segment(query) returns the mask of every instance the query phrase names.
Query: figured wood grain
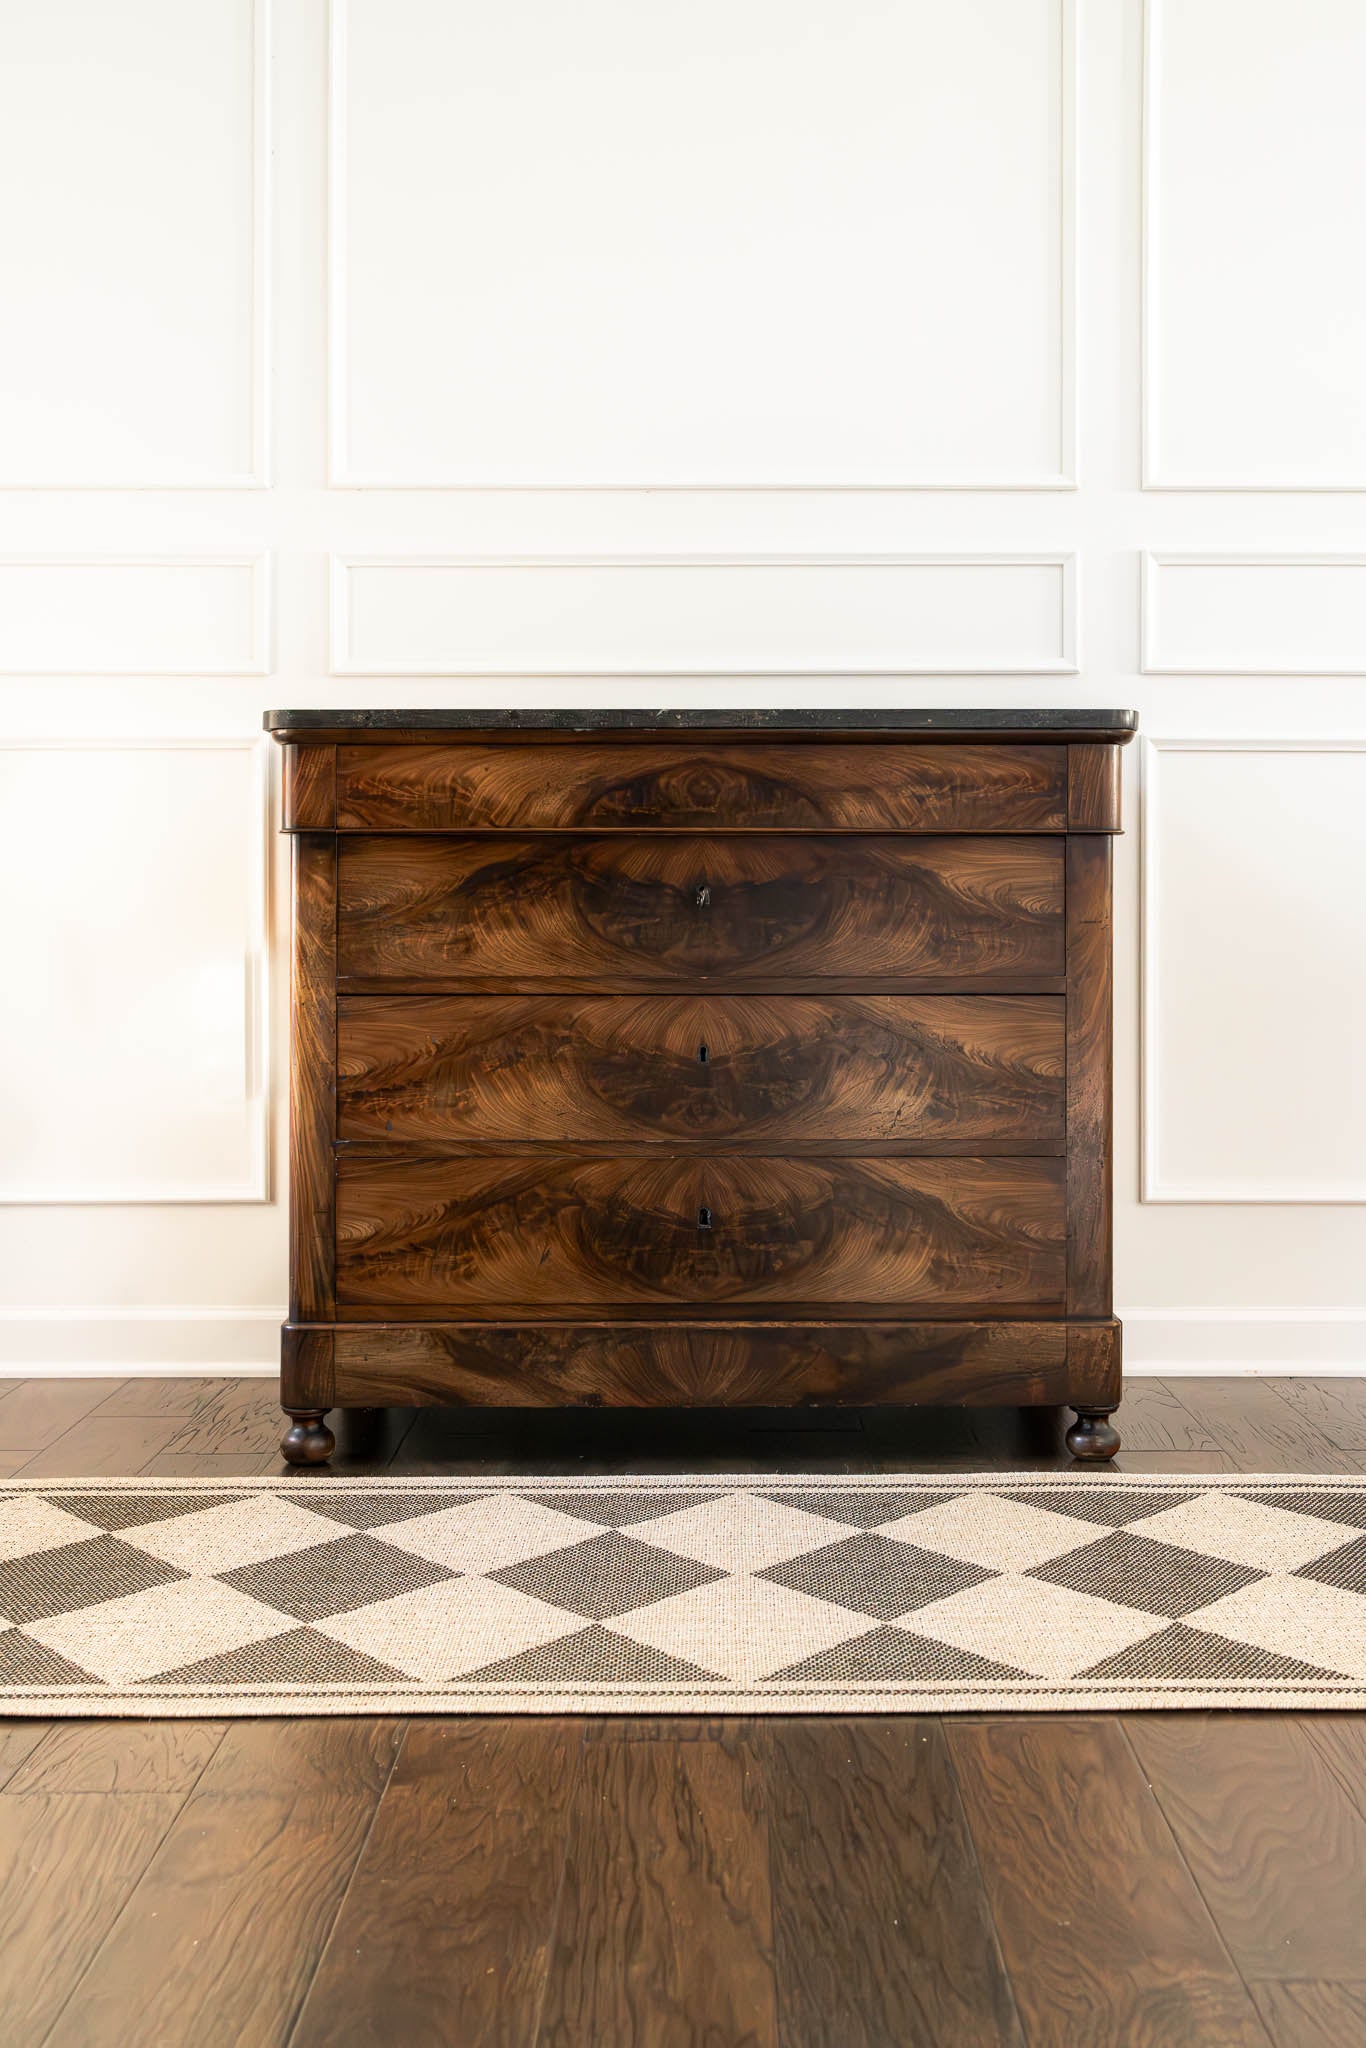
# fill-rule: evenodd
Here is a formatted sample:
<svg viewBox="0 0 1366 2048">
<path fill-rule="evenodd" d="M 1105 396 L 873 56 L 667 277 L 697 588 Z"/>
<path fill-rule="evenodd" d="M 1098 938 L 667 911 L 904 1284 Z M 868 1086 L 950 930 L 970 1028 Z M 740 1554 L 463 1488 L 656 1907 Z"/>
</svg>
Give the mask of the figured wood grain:
<svg viewBox="0 0 1366 2048">
<path fill-rule="evenodd" d="M 295 2033 L 290 2048 L 358 2048 L 381 2041 L 408 2048 L 505 2048 L 534 2041 L 565 1854 L 568 1810 L 583 1746 L 580 1724 L 541 1717 L 455 1720 L 424 1718 L 413 1723 Z"/>
<path fill-rule="evenodd" d="M 1051 1322 L 722 1323 L 710 1320 L 693 1324 L 484 1324 L 342 1328 L 336 1337 L 336 1401 L 348 1406 L 433 1402 L 492 1407 L 710 1407 L 867 1406 L 933 1402 L 1002 1404 L 1062 1401 L 1067 1391 L 1065 1326 Z"/>
<path fill-rule="evenodd" d="M 1290 1717 L 1267 1715 L 1154 1714 L 1127 1716 L 1125 1725 L 1140 1762 L 1235 1961 L 1246 1978 L 1366 1980 L 1366 1821 L 1306 1731 Z"/>
<path fill-rule="evenodd" d="M 1024 975 L 1057 976 L 1063 969 L 1063 841 L 1055 838 L 695 836 L 661 835 L 606 838 L 351 837 L 339 840 L 338 972 L 344 977 L 391 977 L 413 981 L 601 979 L 608 989 L 715 985 L 761 987 L 779 977 L 842 990 L 863 976 L 888 984 L 925 975 L 979 980 Z"/>
<path fill-rule="evenodd" d="M 272 1441 L 278 1419 L 273 1407 L 271 1386 L 260 1381 L 237 1380 L 225 1382 L 212 1400 L 202 1405 L 194 1414 L 181 1420 L 165 1449 L 173 1454 L 196 1453 L 216 1454 L 267 1449 Z"/>
<path fill-rule="evenodd" d="M 285 831 L 332 831 L 337 824 L 337 748 L 326 745 L 286 745 L 283 750 L 283 826 Z"/>
<path fill-rule="evenodd" d="M 114 1392 L 118 1384 L 96 1378 L 34 1379 L 22 1382 L 0 1400 L 0 1450 L 35 1452 L 59 1439 L 78 1421 L 101 1405 L 107 1396 Z"/>
<path fill-rule="evenodd" d="M 1219 1452 L 1214 1432 L 1199 1424 L 1182 1404 L 1175 1384 L 1148 1377 L 1130 1379 L 1124 1391 L 1124 1450 L 1127 1463 L 1129 1453 L 1159 1453 L 1179 1451 L 1212 1454 Z"/>
<path fill-rule="evenodd" d="M 0 2000 L 5 2048 L 40 2048 L 66 2000 L 101 1947 L 183 1801 L 178 1794 L 39 1794 L 16 1798 L 0 1795 Z M 85 2048 L 100 2037 L 85 2035 Z"/>
<path fill-rule="evenodd" d="M 329 1316 L 333 1306 L 334 1187 L 332 1159 L 335 1134 L 335 1008 L 337 889 L 336 840 L 327 835 L 303 834 L 293 840 L 293 919 L 290 1088 L 290 1317 L 295 1320 Z"/>
<path fill-rule="evenodd" d="M 337 1289 L 340 1304 L 425 1310 L 538 1304 L 548 1313 L 621 1304 L 955 1304 L 964 1306 L 1056 1303 L 1064 1278 L 1063 1162 L 1049 1159 L 838 1159 L 735 1155 L 604 1158 L 541 1152 L 460 1158 L 394 1146 L 342 1155 L 337 1166 Z"/>
<path fill-rule="evenodd" d="M 586 1747 L 570 1821 L 568 1852 L 536 2048 L 598 2048 L 602 2043 L 714 2044 L 720 2048 L 779 2048 L 761 1756 L 745 1743 L 664 1742 Z"/>
<path fill-rule="evenodd" d="M 1307 1981 L 1291 1982 L 1257 1981 L 1249 1987 L 1273 2048 L 1345 2048 L 1345 2044 L 1366 2041 L 1366 1981 L 1353 1984 Z"/>
<path fill-rule="evenodd" d="M 176 1376 L 163 1378 L 147 1376 L 129 1380 L 118 1385 L 92 1412 L 100 1416 L 173 1417 L 190 1418 L 229 1393 L 234 1383 L 227 1377 Z"/>
<path fill-rule="evenodd" d="M 78 1720 L 55 1723 L 43 1744 L 30 1754 L 7 1784 L 8 1794 L 171 1792 L 189 1794 L 222 1741 L 226 1722 L 182 1720 L 114 1721 Z"/>
<path fill-rule="evenodd" d="M 182 1425 L 174 1418 L 116 1418 L 93 1414 L 82 1418 L 54 1441 L 19 1465 L 15 1476 L 31 1479 L 72 1476 L 79 1473 L 117 1477 L 140 1472 L 149 1459 L 170 1445 Z"/>
<path fill-rule="evenodd" d="M 285 1325 L 282 1330 L 280 1387 L 282 1404 L 289 1409 L 325 1411 L 335 1405 L 334 1339 L 331 1331 Z"/>
<path fill-rule="evenodd" d="M 0 1722 L 0 1789 L 7 1788 L 20 1768 L 45 1740 L 51 1728 L 58 1725 L 35 1719 L 18 1720 L 8 1719 Z"/>
<path fill-rule="evenodd" d="M 935 1720 L 914 1717 L 841 1719 L 775 1717 L 765 1727 L 776 1967 L 783 2048 L 888 2048 L 997 2048 L 1021 2048 L 1023 2043 L 941 1727 Z"/>
<path fill-rule="evenodd" d="M 1296 1724 L 1322 1756 L 1348 1798 L 1360 1813 L 1366 1818 L 1366 1714 L 1344 1712 L 1340 1713 L 1317 1713 L 1300 1717 Z"/>
<path fill-rule="evenodd" d="M 1248 1996 L 1116 1720 L 1059 1717 L 947 1720 L 946 1731 L 1000 1944 L 1027 2039 L 1056 2048 L 1266 2048 L 1265 2037 Z"/>
<path fill-rule="evenodd" d="M 309 1984 L 363 1845 L 402 1734 L 402 1722 L 336 1720 L 239 1723 L 231 1731 L 152 1859 L 125 1910 L 48 2037 L 50 2048 L 84 2048 L 99 2042 L 162 2043 L 179 2048 L 277 2048 Z"/>
<path fill-rule="evenodd" d="M 1305 1413 L 1283 1400 L 1273 1387 L 1253 1376 L 1199 1375 L 1174 1382 L 1175 1390 L 1194 1427 L 1235 1459 L 1238 1469 L 1273 1472 L 1311 1471 L 1349 1473 L 1360 1469 L 1354 1454 L 1334 1446 Z"/>
<path fill-rule="evenodd" d="M 1121 1330 L 1117 1321 L 1112 1318 L 1095 1322 L 1069 1321 L 1067 1331 L 1068 1399 L 1079 1407 L 1112 1408 L 1119 1401 L 1121 1390 Z"/>
<path fill-rule="evenodd" d="M 1265 1382 L 1321 1435 L 1341 1450 L 1366 1451 L 1366 1378 L 1357 1377 L 1327 1380 L 1286 1377 L 1271 1379 Z"/>
<path fill-rule="evenodd" d="M 689 740 L 599 740 L 591 744 L 389 746 L 347 745 L 338 750 L 337 822 L 340 828 L 418 831 L 625 829 L 698 829 L 768 831 L 1058 831 L 1067 822 L 1066 752 L 1062 745 L 956 745 L 764 743 L 739 746 Z"/>
<path fill-rule="evenodd" d="M 1099 835 L 1081 835 L 1067 840 L 1067 995 L 1066 1108 L 1068 1240 L 1067 1302 L 1068 1314 L 1091 1319 L 1111 1314 L 1112 1162 L 1111 1151 L 1112 1026 L 1111 953 L 1111 840 Z"/>
<path fill-rule="evenodd" d="M 1039 1151 L 1062 1149 L 1064 1005 L 1060 998 L 995 996 L 757 996 L 543 997 L 473 995 L 462 997 L 343 996 L 338 1009 L 338 1132 L 341 1139 L 424 1139 L 696 1144 L 806 1140 L 824 1145 L 947 1142 L 963 1147 L 1009 1140 Z"/>
<path fill-rule="evenodd" d="M 1071 831 L 1118 832 L 1121 827 L 1121 756 L 1118 748 L 1097 744 L 1070 744 L 1067 749 L 1067 826 Z"/>
</svg>

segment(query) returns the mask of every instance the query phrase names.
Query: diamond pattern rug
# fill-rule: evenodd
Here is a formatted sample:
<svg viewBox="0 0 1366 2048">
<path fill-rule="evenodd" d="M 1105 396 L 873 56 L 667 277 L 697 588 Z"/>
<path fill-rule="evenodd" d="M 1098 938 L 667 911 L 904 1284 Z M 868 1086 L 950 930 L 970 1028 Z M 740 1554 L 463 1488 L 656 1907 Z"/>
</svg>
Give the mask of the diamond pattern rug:
<svg viewBox="0 0 1366 2048">
<path fill-rule="evenodd" d="M 309 1475 L 292 1480 L 13 1482 L 0 1485 L 0 1707 L 8 1714 L 173 1716 L 382 1712 L 857 1712 L 1240 1706 L 1338 1708 L 1366 1705 L 1366 1478 L 994 1474 L 911 1477 L 371 1480 Z"/>
</svg>

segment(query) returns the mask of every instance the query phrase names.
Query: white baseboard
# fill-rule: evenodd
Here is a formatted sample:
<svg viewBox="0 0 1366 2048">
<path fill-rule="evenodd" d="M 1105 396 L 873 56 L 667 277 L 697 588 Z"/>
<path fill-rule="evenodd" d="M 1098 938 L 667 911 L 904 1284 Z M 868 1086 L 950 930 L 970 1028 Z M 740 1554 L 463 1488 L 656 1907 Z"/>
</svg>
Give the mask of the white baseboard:
<svg viewBox="0 0 1366 2048">
<path fill-rule="evenodd" d="M 195 1308 L 167 1307 L 55 1309 L 0 1308 L 0 1377 L 162 1377 L 216 1375 L 273 1377 L 279 1366 L 278 1329 L 285 1316 L 283 1308 Z M 1366 1308 L 1319 1309 L 1131 1308 L 1117 1311 L 1124 1325 L 1124 1369 L 1128 1376 L 1257 1375 L 1332 1377 L 1366 1375 Z"/>
<path fill-rule="evenodd" d="M 1260 1308 L 1121 1308 L 1116 1311 L 1124 1327 L 1124 1370 L 1126 1377 L 1157 1377 L 1258 1375 L 1322 1377 L 1366 1375 L 1366 1307 L 1316 1309 L 1264 1307 Z"/>
<path fill-rule="evenodd" d="M 274 1376 L 279 1370 L 279 1327 L 285 1319 L 284 1308 L 98 1307 L 76 1309 L 0 1308 L 0 1377 L 79 1377 Z"/>
</svg>

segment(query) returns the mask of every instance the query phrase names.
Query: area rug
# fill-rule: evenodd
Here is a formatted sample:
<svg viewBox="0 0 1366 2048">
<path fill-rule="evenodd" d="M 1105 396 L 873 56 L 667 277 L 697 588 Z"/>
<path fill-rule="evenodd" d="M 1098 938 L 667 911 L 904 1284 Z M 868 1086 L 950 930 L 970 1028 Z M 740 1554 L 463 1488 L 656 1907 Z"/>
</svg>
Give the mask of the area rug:
<svg viewBox="0 0 1366 2048">
<path fill-rule="evenodd" d="M 1179 1707 L 1341 1708 L 1366 1704 L 1366 1478 L 1053 1475 L 393 1480 L 307 1476 L 289 1480 L 9 1482 L 0 1487 L 0 1709 L 12 1715 L 208 1716 L 350 1713 L 864 1713 Z"/>
</svg>

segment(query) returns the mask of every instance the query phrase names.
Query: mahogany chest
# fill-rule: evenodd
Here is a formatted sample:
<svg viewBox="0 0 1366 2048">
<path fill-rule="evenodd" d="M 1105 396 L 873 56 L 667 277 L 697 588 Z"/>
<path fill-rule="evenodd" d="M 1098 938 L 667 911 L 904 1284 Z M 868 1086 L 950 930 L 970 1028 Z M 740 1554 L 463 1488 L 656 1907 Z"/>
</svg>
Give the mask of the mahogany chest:
<svg viewBox="0 0 1366 2048">
<path fill-rule="evenodd" d="M 265 723 L 284 747 L 284 827 L 293 843 L 290 1306 L 281 1349 L 286 1458 L 317 1463 L 330 1454 L 329 1408 L 437 1402 L 494 1406 L 1072 1404 L 1069 1446 L 1079 1458 L 1113 1456 L 1121 1339 L 1111 1308 L 1111 837 L 1119 828 L 1119 753 L 1135 724 L 1128 712 L 469 712 L 271 712 Z"/>
</svg>

